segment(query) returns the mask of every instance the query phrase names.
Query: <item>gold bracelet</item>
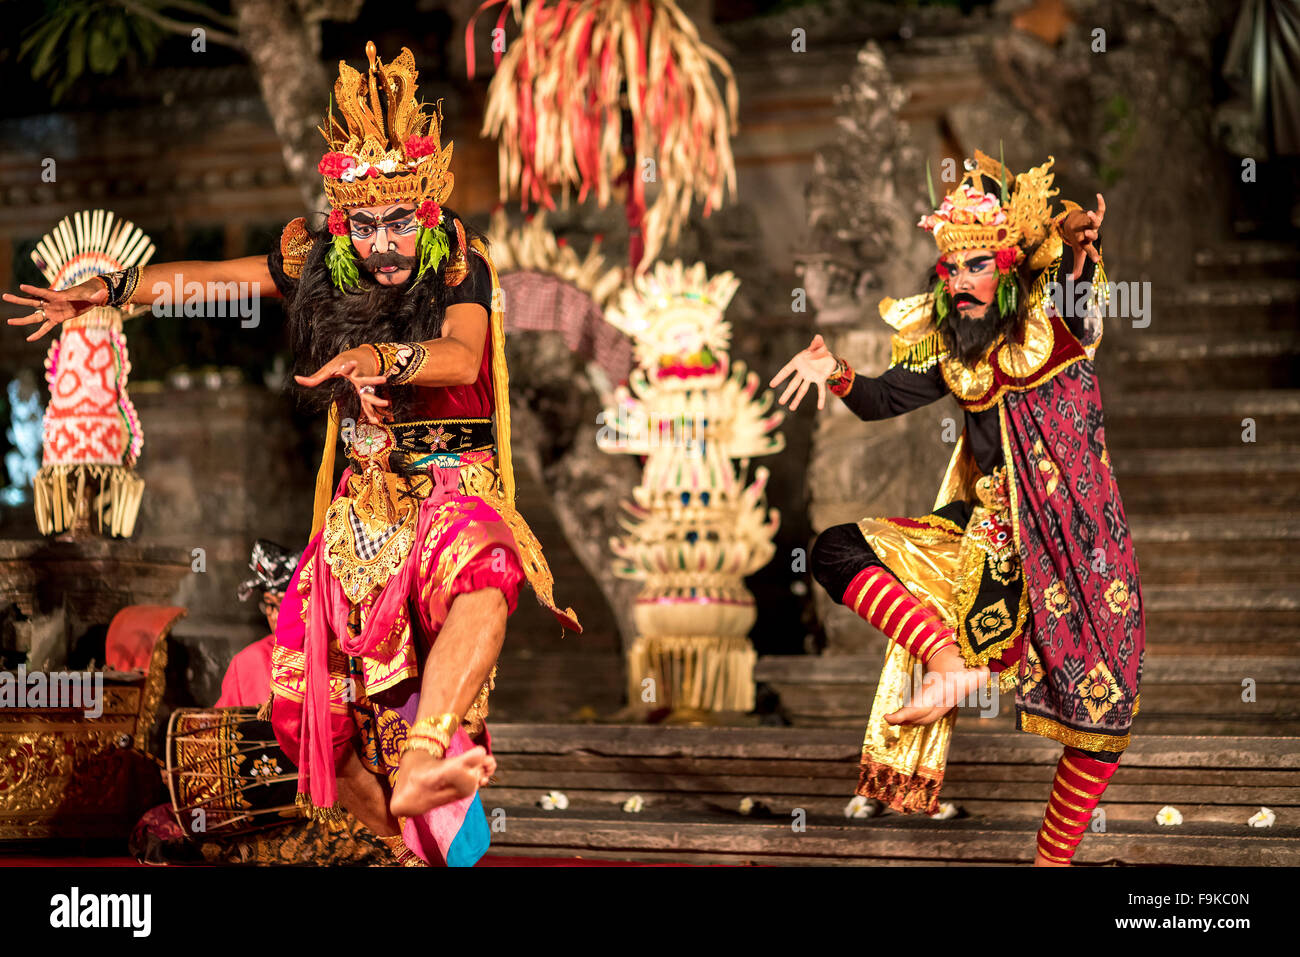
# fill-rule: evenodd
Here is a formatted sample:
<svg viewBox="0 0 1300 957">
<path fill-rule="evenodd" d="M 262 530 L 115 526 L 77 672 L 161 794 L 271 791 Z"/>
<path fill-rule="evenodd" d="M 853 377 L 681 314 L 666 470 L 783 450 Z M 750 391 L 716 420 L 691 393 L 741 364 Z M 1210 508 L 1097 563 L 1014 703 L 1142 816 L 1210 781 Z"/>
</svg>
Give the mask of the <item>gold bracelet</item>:
<svg viewBox="0 0 1300 957">
<path fill-rule="evenodd" d="M 402 748 L 402 754 L 411 749 L 423 750 L 431 754 L 436 758 L 441 759 L 445 757 L 446 746 L 429 736 L 421 734 L 422 735 L 408 735 Z"/>
<path fill-rule="evenodd" d="M 447 712 L 439 715 L 426 717 L 416 722 L 407 733 L 408 740 L 426 740 L 440 744 L 444 750 L 450 746 L 451 740 L 460 724 L 460 717 L 454 713 Z"/>
</svg>

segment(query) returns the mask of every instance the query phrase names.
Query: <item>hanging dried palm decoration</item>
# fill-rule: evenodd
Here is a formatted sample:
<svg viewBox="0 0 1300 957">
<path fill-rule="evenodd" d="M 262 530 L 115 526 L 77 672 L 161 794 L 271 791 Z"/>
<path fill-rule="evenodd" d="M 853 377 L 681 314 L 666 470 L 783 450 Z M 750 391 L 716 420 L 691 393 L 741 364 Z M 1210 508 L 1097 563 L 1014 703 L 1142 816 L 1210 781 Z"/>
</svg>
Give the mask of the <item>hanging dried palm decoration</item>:
<svg viewBox="0 0 1300 957">
<path fill-rule="evenodd" d="M 524 8 L 521 0 L 509 0 L 496 23 L 499 30 L 511 8 L 522 33 L 503 51 L 494 43 L 496 73 L 490 85 L 482 134 L 498 138 L 501 200 L 518 190 L 523 210 L 536 202 L 554 211 L 553 188 L 561 187 L 566 205 L 575 186 L 579 204 L 594 193 L 600 207 L 608 205 L 613 184 L 628 183 L 626 210 L 630 234 L 630 264 L 640 274 L 655 260 L 665 245 L 676 241 L 694 199 L 702 200 L 704 217 L 724 204 L 724 185 L 734 198 L 737 186 L 729 138 L 737 132 L 738 97 L 733 73 L 722 55 L 701 41 L 696 27 L 673 0 L 534 0 Z M 465 34 L 468 75 L 474 77 L 473 17 Z M 646 181 L 659 186 L 653 204 L 646 208 Z M 725 78 L 725 99 L 714 80 L 711 65 Z M 506 0 L 485 0 L 476 14 Z M 625 137 L 624 124 L 631 124 L 631 137 Z"/>
</svg>

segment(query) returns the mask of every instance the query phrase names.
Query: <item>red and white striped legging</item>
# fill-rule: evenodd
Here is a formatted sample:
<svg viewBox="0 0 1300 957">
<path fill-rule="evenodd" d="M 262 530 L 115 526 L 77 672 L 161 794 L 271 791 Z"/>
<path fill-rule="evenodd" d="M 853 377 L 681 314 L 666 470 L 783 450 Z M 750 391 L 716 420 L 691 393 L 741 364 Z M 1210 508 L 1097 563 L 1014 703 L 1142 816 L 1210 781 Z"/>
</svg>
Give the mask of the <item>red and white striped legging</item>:
<svg viewBox="0 0 1300 957">
<path fill-rule="evenodd" d="M 843 603 L 925 664 L 940 650 L 956 644 L 955 633 L 933 609 L 917 600 L 889 570 L 873 565 L 865 568 L 853 577 L 843 595 Z"/>
<path fill-rule="evenodd" d="M 1091 821 L 1092 815 L 1118 765 L 1118 761 L 1102 761 L 1079 749 L 1067 746 L 1059 760 L 1045 814 L 1037 836 L 1038 851 L 1042 856 L 1055 863 L 1069 863 Z"/>
<path fill-rule="evenodd" d="M 891 572 L 879 566 L 868 566 L 855 575 L 843 594 L 842 602 L 924 663 L 939 651 L 956 643 L 955 631 L 945 624 L 936 612 L 916 599 Z M 1038 852 L 1054 863 L 1069 863 L 1089 824 L 1108 782 L 1118 766 L 1118 759 L 1107 761 L 1098 759 L 1099 752 L 1088 752 L 1067 745 L 1058 764 L 1050 797 L 1037 838 Z"/>
</svg>

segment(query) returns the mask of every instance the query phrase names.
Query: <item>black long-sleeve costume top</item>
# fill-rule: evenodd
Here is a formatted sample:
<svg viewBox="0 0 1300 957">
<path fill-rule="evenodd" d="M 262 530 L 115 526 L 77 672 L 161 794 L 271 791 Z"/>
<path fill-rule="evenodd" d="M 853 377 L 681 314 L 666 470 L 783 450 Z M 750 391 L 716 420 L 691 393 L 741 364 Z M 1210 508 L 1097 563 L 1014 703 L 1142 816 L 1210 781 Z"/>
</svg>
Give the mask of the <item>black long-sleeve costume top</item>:
<svg viewBox="0 0 1300 957">
<path fill-rule="evenodd" d="M 926 372 L 915 372 L 901 366 L 892 366 L 877 378 L 854 374 L 850 389 L 841 399 L 862 420 L 878 420 L 900 415 L 943 398 L 949 391 L 939 366 L 936 362 Z M 979 412 L 964 411 L 968 445 L 977 467 L 986 475 L 1004 464 L 998 408 L 994 406 Z M 1083 317 L 1066 314 L 1062 320 L 1077 338 L 1084 336 Z M 1067 245 L 1063 249 L 1058 275 L 1067 276 L 1073 267 L 1073 249 Z M 1089 258 L 1077 283 L 1091 281 L 1095 265 Z"/>
</svg>

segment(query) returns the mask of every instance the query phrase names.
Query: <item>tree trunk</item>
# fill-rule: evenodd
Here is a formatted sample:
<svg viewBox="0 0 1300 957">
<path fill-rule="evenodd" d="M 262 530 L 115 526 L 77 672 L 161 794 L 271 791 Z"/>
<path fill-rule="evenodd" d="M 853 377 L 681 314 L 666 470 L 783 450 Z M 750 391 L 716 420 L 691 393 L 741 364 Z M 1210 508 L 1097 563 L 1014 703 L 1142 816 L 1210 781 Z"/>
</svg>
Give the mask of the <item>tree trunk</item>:
<svg viewBox="0 0 1300 957">
<path fill-rule="evenodd" d="M 284 161 L 309 210 L 324 210 L 325 202 L 322 180 L 316 169 L 320 156 L 326 149 L 318 130 L 329 104 L 330 78 L 317 54 L 311 26 L 285 0 L 231 0 L 238 21 L 239 35 L 258 80 L 263 100 L 281 143 Z"/>
</svg>

